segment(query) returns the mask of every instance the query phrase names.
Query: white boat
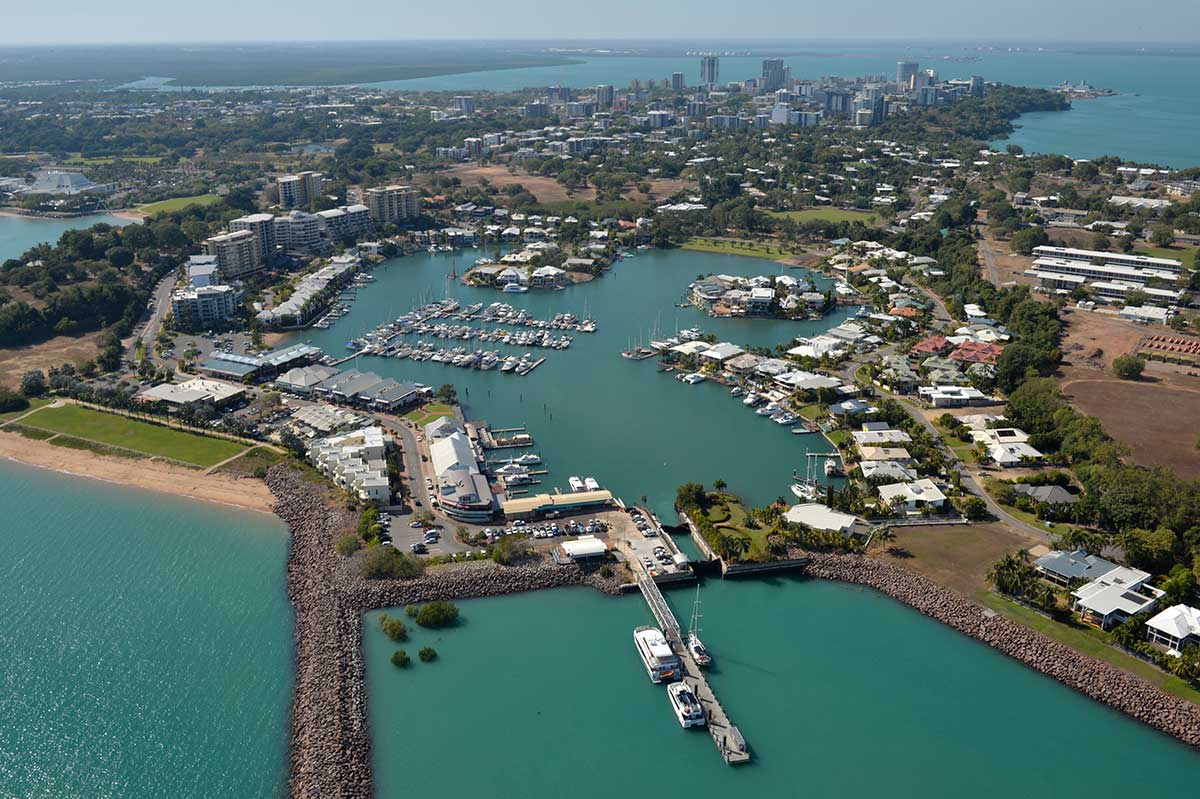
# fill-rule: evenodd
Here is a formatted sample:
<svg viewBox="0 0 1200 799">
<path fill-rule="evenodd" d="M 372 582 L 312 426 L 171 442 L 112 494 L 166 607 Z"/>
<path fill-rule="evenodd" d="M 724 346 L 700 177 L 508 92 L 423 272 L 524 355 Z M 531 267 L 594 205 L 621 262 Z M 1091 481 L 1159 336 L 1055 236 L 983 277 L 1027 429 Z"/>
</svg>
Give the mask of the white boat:
<svg viewBox="0 0 1200 799">
<path fill-rule="evenodd" d="M 505 359 L 501 367 L 501 372 L 511 372 L 516 368 L 518 360 L 512 356 L 505 357 Z"/>
<path fill-rule="evenodd" d="M 702 618 L 700 602 L 699 584 L 697 587 L 686 642 L 689 651 L 698 665 L 703 667 L 711 664 L 712 660 L 700 638 L 700 622 Z"/>
<path fill-rule="evenodd" d="M 843 473 L 842 468 L 837 459 L 833 458 L 827 458 L 824 463 L 824 472 L 827 477 L 835 476 L 839 476 Z"/>
<path fill-rule="evenodd" d="M 816 501 L 818 498 L 818 491 L 816 486 L 810 483 L 802 482 L 792 483 L 790 487 L 793 494 L 798 498 L 804 501 Z"/>
<path fill-rule="evenodd" d="M 600 490 L 600 485 L 594 477 L 585 477 L 584 482 L 585 488 L 589 491 L 596 491 Z"/>
<path fill-rule="evenodd" d="M 575 476 L 569 476 L 568 483 L 572 492 L 581 492 L 585 490 L 585 485 L 579 477 Z"/>
<path fill-rule="evenodd" d="M 736 386 L 731 389 L 730 394 L 733 397 L 737 397 L 742 396 L 744 392 L 743 388 L 739 386 Z"/>
<path fill-rule="evenodd" d="M 781 409 L 776 403 L 772 402 L 756 410 L 756 414 L 762 416 L 773 416 L 778 413 Z"/>
<path fill-rule="evenodd" d="M 528 466 L 540 464 L 542 461 L 541 457 L 535 453 L 525 453 L 513 459 L 512 462 L 525 466 Z"/>
<path fill-rule="evenodd" d="M 503 289 L 504 293 L 523 293 L 528 292 L 528 288 L 519 284 L 519 283 L 507 283 Z"/>
<path fill-rule="evenodd" d="M 651 626 L 636 627 L 633 634 L 636 650 L 647 670 L 651 682 L 656 683 L 678 679 L 681 675 L 681 665 L 677 655 L 670 647 L 661 631 Z"/>
<path fill-rule="evenodd" d="M 780 425 L 790 425 L 795 423 L 798 419 L 794 415 L 788 412 L 784 412 L 784 413 L 773 418 L 774 422 Z"/>
<path fill-rule="evenodd" d="M 745 406 L 752 407 L 761 401 L 761 397 L 755 392 L 749 392 L 742 401 Z"/>
<path fill-rule="evenodd" d="M 679 722 L 682 728 L 701 727 L 706 726 L 706 714 L 694 691 L 685 682 L 679 682 L 669 685 L 667 691 L 669 699 Z"/>
<path fill-rule="evenodd" d="M 706 378 L 705 376 L 697 372 L 693 372 L 682 376 L 680 379 L 683 382 L 693 385 L 703 382 Z"/>
</svg>

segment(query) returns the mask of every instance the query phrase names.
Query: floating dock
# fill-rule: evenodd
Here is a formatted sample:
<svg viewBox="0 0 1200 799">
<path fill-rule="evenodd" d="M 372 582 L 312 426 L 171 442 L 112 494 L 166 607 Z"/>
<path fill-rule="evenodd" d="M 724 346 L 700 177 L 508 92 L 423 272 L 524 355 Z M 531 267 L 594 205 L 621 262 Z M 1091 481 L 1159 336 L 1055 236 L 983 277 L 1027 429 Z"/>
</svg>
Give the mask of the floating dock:
<svg viewBox="0 0 1200 799">
<path fill-rule="evenodd" d="M 738 728 L 734 725 L 709 684 L 703 672 L 684 643 L 678 622 L 654 580 L 639 567 L 638 586 L 669 644 L 681 661 L 684 673 L 683 681 L 691 688 L 704 707 L 707 717 L 707 729 L 723 760 L 730 766 L 748 762 L 751 756 L 745 741 Z"/>
</svg>

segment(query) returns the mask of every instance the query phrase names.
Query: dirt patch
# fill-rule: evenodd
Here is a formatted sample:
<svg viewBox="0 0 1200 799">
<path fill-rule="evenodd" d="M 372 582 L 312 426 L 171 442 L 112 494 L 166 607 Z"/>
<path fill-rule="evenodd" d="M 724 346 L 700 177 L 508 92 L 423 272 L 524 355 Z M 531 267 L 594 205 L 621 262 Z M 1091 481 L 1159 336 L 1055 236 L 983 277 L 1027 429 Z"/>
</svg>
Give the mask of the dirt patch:
<svg viewBox="0 0 1200 799">
<path fill-rule="evenodd" d="M 25 372 L 33 370 L 46 370 L 52 367 L 58 367 L 68 362 L 73 363 L 90 360 L 97 355 L 99 332 L 79 337 L 57 337 L 36 345 L 14 348 L 0 349 L 0 384 L 15 388 Z"/>
<path fill-rule="evenodd" d="M 1114 359 L 1133 350 L 1140 339 L 1149 332 L 1161 332 L 1169 329 L 1161 326 L 1152 327 L 1137 325 L 1105 312 L 1064 309 L 1061 315 L 1066 323 L 1061 347 L 1065 366 L 1103 371 L 1108 371 Z"/>
<path fill-rule="evenodd" d="M 1200 378 L 1180 373 L 1162 365 L 1150 363 L 1142 380 L 1128 381 L 1090 369 L 1064 368 L 1061 385 L 1064 395 L 1082 412 L 1099 418 L 1108 434 L 1130 447 L 1132 459 L 1140 465 L 1169 467 L 1184 478 L 1200 478 L 1200 452 L 1195 446 L 1197 433 L 1200 429 Z"/>
<path fill-rule="evenodd" d="M 554 178 L 529 174 L 519 168 L 496 165 L 461 164 L 439 173 L 436 176 L 460 178 L 464 186 L 476 186 L 482 178 L 498 188 L 519 184 L 532 194 L 539 203 L 551 203 L 577 200 L 586 202 L 595 201 L 596 193 L 592 187 L 570 190 L 558 183 Z M 651 190 L 648 195 L 641 194 L 633 184 L 627 185 L 622 195 L 629 199 L 651 199 L 656 201 L 670 196 L 682 189 L 692 185 L 686 181 L 666 179 L 649 180 Z"/>
<path fill-rule="evenodd" d="M 982 524 L 896 528 L 894 541 L 872 547 L 871 554 L 884 561 L 891 561 L 921 574 L 968 597 L 990 590 L 985 575 L 991 565 L 1009 553 L 1034 546 L 1040 542 L 1000 522 Z"/>
</svg>

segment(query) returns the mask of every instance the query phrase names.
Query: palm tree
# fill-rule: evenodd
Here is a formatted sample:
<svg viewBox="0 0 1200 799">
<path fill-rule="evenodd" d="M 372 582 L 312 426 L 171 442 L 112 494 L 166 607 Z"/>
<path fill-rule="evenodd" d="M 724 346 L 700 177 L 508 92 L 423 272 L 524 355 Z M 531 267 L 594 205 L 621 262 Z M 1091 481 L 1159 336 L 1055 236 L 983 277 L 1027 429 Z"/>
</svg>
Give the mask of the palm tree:
<svg viewBox="0 0 1200 799">
<path fill-rule="evenodd" d="M 722 479 L 718 479 L 713 482 L 713 488 L 718 492 L 723 492 L 727 487 L 727 483 Z"/>
<path fill-rule="evenodd" d="M 721 535 L 717 543 L 717 551 L 719 556 L 724 560 L 732 562 L 740 558 L 750 547 L 750 538 L 743 536 Z"/>
</svg>

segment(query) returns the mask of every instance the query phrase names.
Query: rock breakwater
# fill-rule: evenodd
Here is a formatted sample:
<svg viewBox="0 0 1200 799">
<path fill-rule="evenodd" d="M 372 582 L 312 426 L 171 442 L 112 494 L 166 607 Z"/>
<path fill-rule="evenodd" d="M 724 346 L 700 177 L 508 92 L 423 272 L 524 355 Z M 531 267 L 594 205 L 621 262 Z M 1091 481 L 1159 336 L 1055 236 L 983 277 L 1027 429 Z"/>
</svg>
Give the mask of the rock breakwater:
<svg viewBox="0 0 1200 799">
<path fill-rule="evenodd" d="M 1200 706 L 1166 693 L 1144 680 L 1107 663 L 1077 652 L 1025 626 L 990 611 L 929 579 L 901 567 L 857 555 L 806 553 L 812 560 L 806 571 L 810 576 L 868 586 L 994 648 L 1000 652 L 1082 693 L 1193 747 L 1200 747 Z"/>
</svg>

